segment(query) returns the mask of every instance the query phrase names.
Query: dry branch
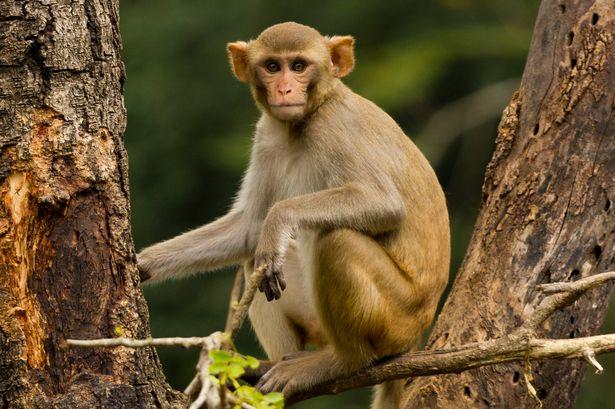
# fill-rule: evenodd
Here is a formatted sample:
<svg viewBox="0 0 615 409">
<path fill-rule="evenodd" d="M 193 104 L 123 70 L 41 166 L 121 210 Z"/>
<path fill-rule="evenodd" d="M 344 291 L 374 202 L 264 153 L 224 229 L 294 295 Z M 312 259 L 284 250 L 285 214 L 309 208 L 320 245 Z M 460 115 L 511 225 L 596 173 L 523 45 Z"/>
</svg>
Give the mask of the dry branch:
<svg viewBox="0 0 615 409">
<path fill-rule="evenodd" d="M 96 348 L 103 347 L 114 347 L 123 346 L 133 348 L 141 348 L 151 346 L 178 346 L 186 348 L 197 347 L 204 347 L 212 337 L 220 336 L 222 333 L 217 332 L 207 337 L 180 337 L 158 338 L 135 339 L 123 337 L 113 338 L 108 338 L 88 340 L 76 340 L 70 339 L 66 340 L 66 345 L 71 346 Z"/>
<path fill-rule="evenodd" d="M 238 331 L 247 317 L 248 311 L 259 285 L 263 279 L 266 269 L 264 265 L 255 270 L 250 276 L 240 300 L 236 305 L 232 304 L 229 313 L 230 318 L 227 324 L 226 332 L 232 336 Z"/>
<path fill-rule="evenodd" d="M 232 344 L 232 339 L 237 332 L 241 327 L 247 316 L 249 308 L 256 293 L 257 288 L 262 280 L 265 273 L 265 268 L 264 266 L 257 269 L 251 274 L 240 300 L 239 298 L 243 279 L 243 269 L 240 267 L 236 273 L 230 297 L 229 306 L 225 328 L 226 340 L 223 344 L 223 348 L 229 348 L 229 344 Z M 184 391 L 191 401 L 196 397 L 195 403 L 200 399 L 196 394 L 203 391 L 202 384 L 203 375 L 202 368 L 207 368 L 208 351 L 203 346 L 197 365 L 197 373 L 191 381 Z M 224 388 L 224 384 L 222 387 L 221 397 L 225 397 Z M 201 405 L 193 407 L 192 409 L 201 407 Z"/>
<path fill-rule="evenodd" d="M 523 325 L 508 335 L 497 339 L 473 343 L 450 349 L 442 350 L 411 352 L 382 361 L 371 367 L 347 377 L 316 385 L 307 390 L 288 396 L 286 400 L 288 404 L 325 394 L 334 394 L 391 380 L 410 377 L 425 376 L 460 372 L 482 366 L 522 360 L 560 359 L 583 358 L 595 368 L 597 372 L 601 372 L 603 367 L 595 360 L 595 355 L 611 352 L 615 352 L 615 334 L 602 335 L 572 339 L 560 339 L 556 340 L 536 338 L 535 331 L 555 310 L 563 308 L 571 304 L 587 291 L 599 285 L 615 280 L 615 272 L 606 272 L 572 282 L 544 284 L 537 288 L 548 295 L 530 315 Z M 216 333 L 208 337 L 176 338 L 154 338 L 138 340 L 124 338 L 89 340 L 67 340 L 68 345 L 86 347 L 100 347 L 123 346 L 136 348 L 148 346 L 161 346 L 174 345 L 186 347 L 202 347 L 203 351 L 199 360 L 197 376 L 185 391 L 187 395 L 200 395 L 191 407 L 196 408 L 200 407 L 206 393 L 211 388 L 201 388 L 202 381 L 205 377 L 207 350 L 211 349 L 212 339 L 221 340 L 233 333 L 240 327 L 245 317 L 263 273 L 258 270 L 252 274 L 239 304 L 231 301 L 232 315 L 230 311 L 226 334 Z M 257 375 L 265 372 L 271 365 L 262 365 Z M 232 299 L 238 296 L 237 283 L 236 279 Z"/>
<path fill-rule="evenodd" d="M 456 373 L 482 366 L 516 361 L 560 358 L 566 359 L 584 357 L 586 349 L 592 351 L 594 355 L 609 352 L 615 352 L 615 334 L 581 338 L 556 340 L 529 338 L 518 335 L 511 335 L 493 340 L 466 345 L 455 349 L 413 352 L 383 361 L 374 366 L 348 377 L 328 382 L 287 397 L 287 403 L 293 403 L 324 394 L 336 394 L 344 391 L 373 385 L 387 381 L 401 378 Z"/>
<path fill-rule="evenodd" d="M 615 280 L 615 271 L 611 271 L 587 277 L 579 281 L 550 283 L 537 286 L 543 293 L 548 294 L 567 292 L 584 292 L 608 281 Z"/>
<path fill-rule="evenodd" d="M 293 403 L 324 394 L 334 394 L 349 390 L 377 384 L 394 379 L 450 373 L 456 373 L 482 366 L 524 360 L 585 358 L 598 372 L 603 369 L 595 359 L 595 354 L 615 352 L 615 334 L 603 335 L 573 339 L 552 340 L 536 338 L 535 333 L 538 328 L 554 311 L 569 306 L 587 291 L 601 284 L 615 280 L 615 272 L 606 272 L 581 279 L 573 282 L 545 284 L 538 286 L 539 290 L 549 294 L 530 315 L 523 325 L 508 335 L 497 339 L 468 344 L 453 349 L 412 352 L 383 361 L 367 369 L 348 377 L 327 382 L 287 397 L 287 403 Z"/>
<path fill-rule="evenodd" d="M 225 327 L 225 332 L 231 335 L 231 339 L 233 337 L 232 328 L 234 316 L 236 311 L 238 307 L 241 294 L 242 286 L 244 280 L 243 273 L 243 268 L 239 268 L 236 272 L 230 296 L 227 317 Z"/>
</svg>

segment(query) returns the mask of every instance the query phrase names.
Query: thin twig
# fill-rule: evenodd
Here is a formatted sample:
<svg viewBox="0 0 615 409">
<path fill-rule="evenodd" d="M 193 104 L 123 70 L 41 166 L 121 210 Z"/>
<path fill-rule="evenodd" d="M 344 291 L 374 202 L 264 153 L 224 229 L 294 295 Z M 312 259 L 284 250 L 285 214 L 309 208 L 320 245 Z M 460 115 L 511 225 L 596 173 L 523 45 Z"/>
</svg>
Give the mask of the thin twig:
<svg viewBox="0 0 615 409">
<path fill-rule="evenodd" d="M 251 275 L 239 302 L 237 302 L 241 286 L 241 279 L 244 271 L 241 268 L 237 270 L 229 303 L 229 310 L 227 314 L 227 321 L 225 327 L 225 332 L 228 336 L 227 341 L 223 345 L 227 347 L 236 333 L 241 327 L 247 315 L 250 306 L 256 293 L 258 287 L 262 280 L 266 270 L 265 266 L 256 269 Z M 192 400 L 196 392 L 201 386 L 200 375 L 198 371 L 185 390 L 186 395 Z M 202 365 L 200 358 L 198 366 Z"/>
<path fill-rule="evenodd" d="M 563 292 L 579 291 L 583 292 L 609 281 L 615 281 L 615 271 L 610 271 L 583 278 L 579 280 L 570 282 L 562 282 L 542 284 L 536 287 L 541 291 L 546 294 L 560 293 Z"/>
<path fill-rule="evenodd" d="M 203 347 L 211 336 L 221 336 L 222 333 L 217 332 L 207 337 L 181 337 L 159 338 L 134 339 L 123 337 L 86 340 L 81 340 L 67 339 L 66 344 L 71 346 L 91 348 L 108 347 L 114 347 L 123 346 L 133 348 L 140 348 L 154 346 L 178 346 L 186 348 L 197 347 Z"/>
<path fill-rule="evenodd" d="M 595 356 L 595 352 L 591 349 L 590 348 L 586 348 L 583 353 L 583 355 L 586 361 L 595 368 L 595 373 L 597 374 L 601 374 L 604 370 L 600 363 L 596 360 Z"/>
<path fill-rule="evenodd" d="M 196 396 L 201 384 L 199 376 L 195 376 L 192 380 L 189 385 L 185 388 L 184 393 L 191 401 Z"/>
<path fill-rule="evenodd" d="M 212 381 L 210 377 L 209 368 L 213 361 L 209 357 L 209 351 L 213 350 L 220 349 L 225 336 L 219 336 L 217 337 L 212 337 L 207 340 L 201 351 L 197 368 L 200 380 L 200 390 L 197 397 L 190 406 L 189 409 L 199 409 L 204 406 L 208 408 L 217 408 L 221 407 L 221 400 L 218 387 Z"/>
<path fill-rule="evenodd" d="M 543 284 L 538 286 L 537 288 L 547 294 L 552 294 L 544 299 L 525 322 L 522 326 L 523 329 L 535 330 L 548 318 L 557 310 L 564 308 L 572 304 L 586 292 L 595 287 L 606 282 L 615 280 L 615 272 L 610 271 L 583 278 L 573 282 Z"/>
<path fill-rule="evenodd" d="M 231 334 L 231 326 L 235 312 L 239 304 L 239 300 L 241 295 L 241 291 L 244 280 L 243 268 L 240 267 L 237 271 L 235 275 L 233 286 L 231 291 L 228 310 L 225 328 L 224 332 Z M 232 339 L 232 333 L 231 336 Z"/>
<path fill-rule="evenodd" d="M 203 349 L 200 355 L 197 373 L 198 374 L 200 387 L 199 392 L 195 400 L 191 404 L 189 409 L 198 409 L 205 405 L 207 400 L 207 394 L 209 390 L 210 382 L 207 371 L 208 366 L 207 363 L 207 351 Z"/>
<path fill-rule="evenodd" d="M 236 332 L 240 329 L 247 316 L 249 308 L 254 298 L 258 287 L 263 279 L 267 267 L 264 265 L 253 271 L 249 278 L 242 295 L 241 299 L 234 310 L 226 331 L 230 336 L 232 338 Z"/>
</svg>

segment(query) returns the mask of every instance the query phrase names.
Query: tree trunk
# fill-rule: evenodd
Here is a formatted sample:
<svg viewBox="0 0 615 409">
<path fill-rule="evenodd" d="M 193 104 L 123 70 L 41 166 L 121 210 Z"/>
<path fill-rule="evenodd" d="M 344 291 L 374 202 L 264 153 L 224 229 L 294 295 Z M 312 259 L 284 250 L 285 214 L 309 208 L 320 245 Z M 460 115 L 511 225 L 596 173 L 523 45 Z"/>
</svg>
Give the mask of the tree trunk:
<svg viewBox="0 0 615 409">
<path fill-rule="evenodd" d="M 448 347 L 494 338 L 510 332 L 538 305 L 542 297 L 535 287 L 543 283 L 572 280 L 613 269 L 615 234 L 615 183 L 615 123 L 614 119 L 615 73 L 615 11 L 612 0 L 544 0 L 540 8 L 520 89 L 504 112 L 499 129 L 495 153 L 487 169 L 483 190 L 483 203 L 463 265 L 428 342 L 428 349 Z M 524 364 L 507 364 L 485 367 L 454 375 L 443 375 L 409 381 L 405 392 L 406 408 L 491 407 L 505 408 L 536 407 L 536 401 L 529 394 L 524 384 Z M 542 327 L 540 336 L 556 338 L 578 337 L 597 333 L 605 316 L 612 287 L 605 286 L 590 292 L 572 307 L 557 313 Z M 578 360 L 532 363 L 532 383 L 545 408 L 569 408 L 573 406 L 582 379 L 584 364 Z"/>
<path fill-rule="evenodd" d="M 112 337 L 119 332 L 139 339 L 149 335 L 147 307 L 140 289 L 130 228 L 127 159 L 123 144 L 126 114 L 123 104 L 124 67 L 120 59 L 119 11 L 117 0 L 80 0 L 25 1 L 1 0 L 0 5 L 0 309 L 0 408 L 68 408 L 171 407 L 185 404 L 184 397 L 166 384 L 156 353 L 152 348 L 134 350 L 125 348 L 88 350 L 63 347 L 63 339 Z"/>
</svg>

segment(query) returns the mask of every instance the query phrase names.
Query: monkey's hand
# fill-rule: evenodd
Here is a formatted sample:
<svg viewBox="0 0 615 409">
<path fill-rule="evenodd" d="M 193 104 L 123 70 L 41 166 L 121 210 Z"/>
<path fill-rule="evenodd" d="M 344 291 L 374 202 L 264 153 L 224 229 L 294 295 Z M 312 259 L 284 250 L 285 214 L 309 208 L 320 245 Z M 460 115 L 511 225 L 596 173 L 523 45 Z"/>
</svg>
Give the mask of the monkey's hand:
<svg viewBox="0 0 615 409">
<path fill-rule="evenodd" d="M 276 203 L 270 210 L 264 222 L 255 254 L 255 269 L 264 268 L 265 270 L 264 277 L 259 287 L 260 292 L 264 292 L 268 301 L 280 298 L 282 292 L 286 287 L 282 270 L 287 249 L 293 235 L 294 225 L 289 211 L 280 203 Z"/>
<path fill-rule="evenodd" d="M 141 282 L 144 282 L 152 278 L 152 265 L 151 261 L 148 257 L 146 252 L 142 252 L 137 255 L 137 266 Z"/>
<path fill-rule="evenodd" d="M 255 260 L 255 270 L 261 268 L 265 269 L 264 277 L 259 286 L 259 290 L 265 294 L 268 301 L 281 298 L 281 292 L 286 289 L 286 284 L 282 271 L 283 259 L 278 255 L 270 253 L 257 253 Z"/>
<path fill-rule="evenodd" d="M 138 262 L 137 265 L 141 282 L 144 282 L 151 278 L 152 276 L 148 269 L 146 268 L 144 264 Z"/>
</svg>

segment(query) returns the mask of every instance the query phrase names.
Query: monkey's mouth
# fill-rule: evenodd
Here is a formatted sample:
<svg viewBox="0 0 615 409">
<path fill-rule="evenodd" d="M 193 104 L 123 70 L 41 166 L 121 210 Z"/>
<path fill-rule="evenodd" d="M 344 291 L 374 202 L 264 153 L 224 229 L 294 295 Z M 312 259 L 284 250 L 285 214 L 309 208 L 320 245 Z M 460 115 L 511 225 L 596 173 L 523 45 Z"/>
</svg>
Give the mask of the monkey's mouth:
<svg viewBox="0 0 615 409">
<path fill-rule="evenodd" d="M 305 105 L 305 103 L 293 103 L 295 104 L 289 103 L 285 103 L 287 104 L 270 104 L 270 107 L 274 108 L 293 107 L 301 107 Z"/>
<path fill-rule="evenodd" d="M 278 119 L 283 121 L 296 120 L 304 115 L 306 104 L 304 103 L 284 103 L 280 104 L 270 105 L 271 113 Z"/>
</svg>

